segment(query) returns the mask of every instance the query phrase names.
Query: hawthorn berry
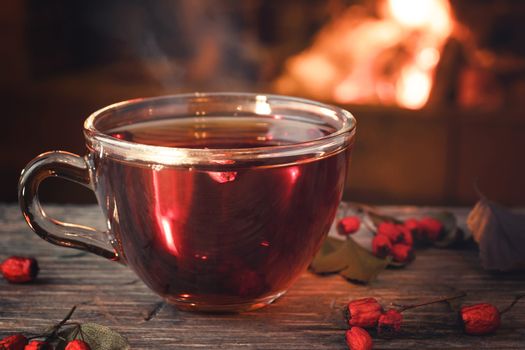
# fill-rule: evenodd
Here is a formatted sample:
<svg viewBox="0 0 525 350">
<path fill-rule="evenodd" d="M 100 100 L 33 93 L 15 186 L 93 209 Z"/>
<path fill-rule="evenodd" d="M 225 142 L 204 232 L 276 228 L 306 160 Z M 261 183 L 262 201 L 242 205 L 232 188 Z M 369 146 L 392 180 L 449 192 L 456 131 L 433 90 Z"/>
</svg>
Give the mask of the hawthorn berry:
<svg viewBox="0 0 525 350">
<path fill-rule="evenodd" d="M 395 223 L 386 221 L 381 223 L 380 223 L 377 228 L 377 235 L 384 235 L 388 237 L 392 243 L 397 243 L 401 242 L 402 238 L 401 233 L 398 227 Z"/>
<path fill-rule="evenodd" d="M 444 232 L 444 228 L 442 223 L 438 220 L 434 218 L 430 217 L 426 217 L 421 219 L 419 223 L 421 229 L 424 235 L 429 241 L 434 242 L 438 240 L 442 236 Z"/>
<path fill-rule="evenodd" d="M 398 311 L 393 309 L 388 309 L 385 313 L 381 314 L 378 320 L 378 334 L 387 333 L 395 333 L 399 332 L 402 324 L 403 318 L 402 314 Z"/>
<path fill-rule="evenodd" d="M 25 346 L 24 350 L 50 350 L 51 348 L 50 344 L 44 341 L 32 340 L 34 341 L 28 342 L 30 343 Z"/>
<path fill-rule="evenodd" d="M 70 341 L 65 348 L 65 350 L 91 350 L 90 346 L 85 342 L 79 339 L 75 339 L 75 340 Z"/>
<path fill-rule="evenodd" d="M 361 223 L 359 217 L 355 216 L 349 216 L 340 220 L 338 224 L 337 225 L 337 231 L 340 235 L 347 236 L 354 233 L 358 231 Z"/>
<path fill-rule="evenodd" d="M 346 342 L 349 350 L 371 350 L 373 346 L 373 342 L 371 337 L 367 331 L 362 328 L 358 327 L 352 327 L 346 331 Z"/>
<path fill-rule="evenodd" d="M 33 258 L 16 256 L 12 256 L 5 260 L 3 262 L 0 267 L 2 274 L 7 281 L 11 283 L 24 283 L 33 281 L 36 277 L 39 271 L 39 268 L 37 260 Z"/>
<path fill-rule="evenodd" d="M 399 230 L 399 243 L 402 243 L 411 246 L 413 245 L 413 238 L 412 233 L 409 229 L 402 225 L 397 225 L 397 229 Z"/>
<path fill-rule="evenodd" d="M 423 239 L 423 234 L 422 229 L 420 223 L 417 219 L 411 218 L 404 221 L 403 225 L 412 233 L 413 237 L 419 240 Z"/>
<path fill-rule="evenodd" d="M 465 306 L 460 309 L 460 318 L 465 333 L 472 335 L 480 335 L 492 333 L 500 327 L 501 319 L 500 311 L 494 306 L 488 303 L 480 303 L 468 306 Z"/>
<path fill-rule="evenodd" d="M 414 258 L 414 253 L 412 247 L 408 245 L 404 244 L 394 244 L 392 247 L 392 252 L 393 259 L 395 262 L 402 263 L 406 263 L 411 262 Z"/>
<path fill-rule="evenodd" d="M 346 311 L 347 312 L 348 324 L 351 326 L 355 326 L 365 328 L 371 327 L 375 327 L 377 323 L 378 319 L 382 312 L 382 307 L 379 303 L 375 298 L 363 298 L 361 299 L 354 300 L 348 303 Z"/>
<path fill-rule="evenodd" d="M 20 334 L 15 334 L 4 338 L 0 340 L 0 349 L 5 350 L 23 350 L 26 345 L 28 341 L 26 337 L 24 335 Z"/>
<path fill-rule="evenodd" d="M 391 254 L 392 248 L 392 244 L 389 238 L 386 236 L 382 234 L 378 234 L 373 238 L 372 243 L 372 250 L 374 255 L 380 258 L 385 258 Z"/>
</svg>

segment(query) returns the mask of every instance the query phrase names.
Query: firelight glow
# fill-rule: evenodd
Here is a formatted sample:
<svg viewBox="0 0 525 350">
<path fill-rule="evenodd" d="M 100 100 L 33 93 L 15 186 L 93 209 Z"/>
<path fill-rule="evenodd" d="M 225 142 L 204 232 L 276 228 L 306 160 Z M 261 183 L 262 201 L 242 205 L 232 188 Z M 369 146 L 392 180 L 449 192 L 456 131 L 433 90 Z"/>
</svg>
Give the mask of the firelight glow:
<svg viewBox="0 0 525 350">
<path fill-rule="evenodd" d="M 424 72 L 414 67 L 411 67 L 402 71 L 401 77 L 398 81 L 396 87 L 396 96 L 397 100 L 402 102 L 404 107 L 411 109 L 421 109 L 426 103 L 429 96 L 432 84 L 430 76 Z"/>
<path fill-rule="evenodd" d="M 310 47 L 287 60 L 283 73 L 275 82 L 276 91 L 283 94 L 303 94 L 312 98 L 332 100 L 339 103 L 352 104 L 372 104 L 393 105 L 409 109 L 419 109 L 425 106 L 431 94 L 436 67 L 438 66 L 443 48 L 454 28 L 454 21 L 449 0 L 376 0 L 377 8 L 374 14 L 361 5 L 352 5 L 321 30 Z"/>
<path fill-rule="evenodd" d="M 256 95 L 255 109 L 255 113 L 259 115 L 269 115 L 273 112 L 272 111 L 271 107 L 267 101 L 267 97 L 263 95 L 258 95 L 257 97 Z"/>
<path fill-rule="evenodd" d="M 388 3 L 391 14 L 403 25 L 409 27 L 414 27 L 414 28 L 427 26 L 427 24 L 433 22 L 433 17 L 440 14 L 443 5 L 441 0 L 390 0 Z"/>
<path fill-rule="evenodd" d="M 396 101 L 400 106 L 410 109 L 419 109 L 424 107 L 430 95 L 433 83 L 434 70 L 440 59 L 440 50 L 451 33 L 453 25 L 448 0 L 388 0 L 388 8 L 390 16 L 402 26 L 409 30 L 419 29 L 424 35 L 424 40 L 420 40 L 421 45 L 416 45 L 414 57 L 411 63 L 402 68 L 401 74 L 396 83 Z"/>
<path fill-rule="evenodd" d="M 173 238 L 173 233 L 171 229 L 171 225 L 168 219 L 167 219 L 163 217 L 161 219 L 164 237 L 168 250 L 174 255 L 178 255 L 178 251 Z"/>
<path fill-rule="evenodd" d="M 288 171 L 290 178 L 290 180 L 291 184 L 295 184 L 296 181 L 299 176 L 299 172 L 300 172 L 298 167 L 296 166 L 294 166 L 290 168 L 289 167 Z"/>
<path fill-rule="evenodd" d="M 171 218 L 174 215 L 168 215 L 162 212 L 162 205 L 158 202 L 161 198 L 161 191 L 159 177 L 159 172 L 153 172 L 153 187 L 155 194 L 156 201 L 154 205 L 155 217 L 159 224 L 159 228 L 162 233 L 165 246 L 169 253 L 176 256 L 180 254 L 179 253 L 174 239 L 174 233 L 172 229 Z"/>
</svg>

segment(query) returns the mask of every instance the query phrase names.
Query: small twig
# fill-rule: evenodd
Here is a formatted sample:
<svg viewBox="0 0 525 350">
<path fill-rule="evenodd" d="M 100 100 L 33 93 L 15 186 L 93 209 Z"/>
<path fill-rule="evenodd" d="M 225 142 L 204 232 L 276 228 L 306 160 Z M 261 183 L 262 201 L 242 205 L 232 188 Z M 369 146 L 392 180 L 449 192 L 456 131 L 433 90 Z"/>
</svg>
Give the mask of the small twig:
<svg viewBox="0 0 525 350">
<path fill-rule="evenodd" d="M 69 312 L 64 318 L 63 320 L 58 323 L 55 327 L 55 328 L 59 328 L 67 322 L 71 317 L 75 311 L 77 307 L 78 306 L 74 305 Z"/>
<path fill-rule="evenodd" d="M 525 297 L 525 294 L 521 295 L 519 295 L 515 297 L 512 303 L 507 307 L 504 310 L 500 311 L 500 314 L 503 314 L 511 310 L 516 303 L 522 298 Z"/>
<path fill-rule="evenodd" d="M 80 331 L 80 336 L 82 341 L 85 341 L 84 336 L 84 331 L 83 333 L 82 328 L 80 324 L 78 326 L 79 333 Z"/>
<path fill-rule="evenodd" d="M 80 331 L 80 327 L 78 326 L 75 327 L 75 332 L 72 338 L 72 339 L 76 339 L 76 338 Z"/>
<path fill-rule="evenodd" d="M 71 318 L 77 307 L 75 304 L 68 313 L 60 322 L 53 326 L 48 334 L 43 334 L 38 337 L 45 337 L 46 342 L 50 340 L 51 338 L 56 337 L 58 332 L 63 325 L 67 323 L 67 321 Z"/>
<path fill-rule="evenodd" d="M 467 296 L 465 292 L 462 292 L 462 293 L 456 296 L 452 297 L 443 298 L 431 301 L 418 304 L 408 305 L 396 304 L 392 304 L 392 305 L 400 308 L 399 312 L 402 312 L 406 310 L 414 308 L 428 305 L 442 302 L 446 302 Z"/>
<path fill-rule="evenodd" d="M 149 321 L 153 319 L 161 310 L 164 306 L 165 304 L 166 303 L 162 301 L 157 303 L 156 303 L 153 308 L 146 313 L 144 317 L 144 321 Z"/>
</svg>

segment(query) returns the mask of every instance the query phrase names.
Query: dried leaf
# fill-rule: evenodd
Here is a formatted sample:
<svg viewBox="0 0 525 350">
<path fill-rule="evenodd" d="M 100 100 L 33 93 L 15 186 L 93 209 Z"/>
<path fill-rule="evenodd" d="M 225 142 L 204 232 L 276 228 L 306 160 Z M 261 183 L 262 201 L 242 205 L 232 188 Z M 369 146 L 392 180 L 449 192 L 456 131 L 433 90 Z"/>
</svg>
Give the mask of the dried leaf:
<svg viewBox="0 0 525 350">
<path fill-rule="evenodd" d="M 349 206 L 354 208 L 355 210 L 364 214 L 366 218 L 370 221 L 371 225 L 370 225 L 372 230 L 375 231 L 380 223 L 385 222 L 392 222 L 398 224 L 402 224 L 402 221 L 392 216 L 387 215 L 382 213 L 376 208 L 372 206 L 360 203 L 350 202 Z"/>
<path fill-rule="evenodd" d="M 105 326 L 93 323 L 81 324 L 81 332 L 79 332 L 78 327 L 75 326 L 64 329 L 59 333 L 59 336 L 64 339 L 59 342 L 56 347 L 57 350 L 63 350 L 69 341 L 76 339 L 81 339 L 88 343 L 91 349 L 92 350 L 125 350 L 130 349 L 130 346 L 126 338 L 125 338 L 118 333 Z"/>
<path fill-rule="evenodd" d="M 483 267 L 488 270 L 510 271 L 525 268 L 525 215 L 516 214 L 480 194 L 481 199 L 477 203 L 470 213 L 467 219 L 467 226 L 472 233 L 475 240 L 479 245 L 481 262 Z"/>
<path fill-rule="evenodd" d="M 325 241 L 320 251 L 316 256 L 310 266 L 313 272 L 321 274 L 328 273 L 338 273 L 348 279 L 354 281 L 366 283 L 376 278 L 379 273 L 389 264 L 390 259 L 381 259 L 374 256 L 368 251 L 359 245 L 351 238 L 343 241 L 329 237 Z"/>
</svg>

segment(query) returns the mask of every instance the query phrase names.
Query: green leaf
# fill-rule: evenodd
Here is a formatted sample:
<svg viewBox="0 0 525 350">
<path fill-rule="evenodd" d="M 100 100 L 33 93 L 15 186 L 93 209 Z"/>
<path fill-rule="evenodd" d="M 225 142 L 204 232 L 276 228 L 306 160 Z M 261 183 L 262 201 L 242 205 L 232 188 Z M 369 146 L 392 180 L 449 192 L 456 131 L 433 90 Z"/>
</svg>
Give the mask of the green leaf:
<svg viewBox="0 0 525 350">
<path fill-rule="evenodd" d="M 63 350 L 69 341 L 76 339 L 84 340 L 90 346 L 91 350 L 125 350 L 130 349 L 130 346 L 126 338 L 125 338 L 118 333 L 105 326 L 93 323 L 81 324 L 80 329 L 76 326 L 63 329 L 58 335 L 65 340 L 60 340 L 56 347 L 56 350 Z"/>
<path fill-rule="evenodd" d="M 349 280 L 367 283 L 376 278 L 379 273 L 389 264 L 390 260 L 377 258 L 364 248 L 359 245 L 351 238 L 343 241 L 329 237 L 325 241 L 320 251 L 315 257 L 310 266 L 312 271 L 319 274 L 332 273 L 338 273 Z"/>
</svg>

